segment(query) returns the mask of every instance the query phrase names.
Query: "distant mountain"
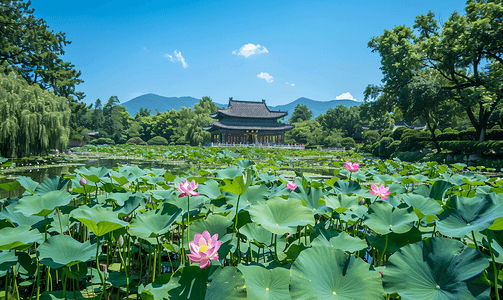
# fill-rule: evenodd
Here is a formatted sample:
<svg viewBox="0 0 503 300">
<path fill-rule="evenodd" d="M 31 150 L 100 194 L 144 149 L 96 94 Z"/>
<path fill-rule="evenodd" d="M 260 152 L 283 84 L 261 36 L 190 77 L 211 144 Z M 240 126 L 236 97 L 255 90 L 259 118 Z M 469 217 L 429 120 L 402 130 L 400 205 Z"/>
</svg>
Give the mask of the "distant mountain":
<svg viewBox="0 0 503 300">
<path fill-rule="evenodd" d="M 165 97 L 150 93 L 151 94 L 147 94 L 139 96 L 121 104 L 122 104 L 133 118 L 138 111 L 142 107 L 150 110 L 151 115 L 156 113 L 156 109 L 160 112 L 165 112 L 173 109 L 176 110 L 181 110 L 182 107 L 193 108 L 196 103 L 199 103 L 199 99 L 192 97 L 188 96 L 182 97 Z M 218 106 L 226 106 L 226 105 L 215 103 Z"/>
<path fill-rule="evenodd" d="M 141 107 L 151 110 L 151 114 L 155 114 L 156 108 L 159 112 L 163 112 L 171 110 L 181 110 L 182 107 L 193 108 L 196 103 L 199 103 L 199 99 L 190 96 L 180 97 L 166 97 L 153 94 L 146 94 L 132 99 L 122 104 L 132 117 L 139 111 Z M 362 102 L 351 100 L 343 100 L 317 101 L 302 97 L 294 101 L 284 105 L 272 106 L 268 106 L 270 110 L 274 110 L 289 111 L 285 121 L 287 121 L 292 114 L 297 104 L 306 105 L 313 113 L 313 119 L 320 114 L 324 114 L 330 108 L 334 108 L 338 105 L 344 105 L 348 107 L 362 104 Z M 228 103 L 223 104 L 215 102 L 216 105 L 220 107 L 227 107 Z"/>
<path fill-rule="evenodd" d="M 288 115 L 285 119 L 286 122 L 292 115 L 295 108 L 298 104 L 305 105 L 313 112 L 312 119 L 316 117 L 321 114 L 325 114 L 330 108 L 334 108 L 339 105 L 343 105 L 347 107 L 357 106 L 362 104 L 363 102 L 356 101 L 352 100 L 342 100 L 320 101 L 313 100 L 303 97 L 284 105 L 272 106 L 268 106 L 271 110 L 275 110 L 288 111 Z"/>
</svg>

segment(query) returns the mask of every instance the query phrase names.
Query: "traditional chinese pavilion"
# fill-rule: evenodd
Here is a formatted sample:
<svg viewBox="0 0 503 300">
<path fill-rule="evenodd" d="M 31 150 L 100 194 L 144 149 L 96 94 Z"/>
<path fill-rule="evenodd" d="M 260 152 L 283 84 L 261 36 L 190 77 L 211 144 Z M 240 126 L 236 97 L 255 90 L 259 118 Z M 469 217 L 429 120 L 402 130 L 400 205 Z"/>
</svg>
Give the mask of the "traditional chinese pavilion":
<svg viewBox="0 0 503 300">
<path fill-rule="evenodd" d="M 240 101 L 229 98 L 229 103 L 227 108 L 221 109 L 209 116 L 216 120 L 211 126 L 202 128 L 211 133 L 211 141 L 215 143 L 224 143 L 247 144 L 259 143 L 284 144 L 284 136 L 285 132 L 294 128 L 294 125 L 278 123 L 278 119 L 285 117 L 289 113 L 285 111 L 271 111 L 267 106 L 264 99 L 260 102 L 246 101 Z"/>
</svg>

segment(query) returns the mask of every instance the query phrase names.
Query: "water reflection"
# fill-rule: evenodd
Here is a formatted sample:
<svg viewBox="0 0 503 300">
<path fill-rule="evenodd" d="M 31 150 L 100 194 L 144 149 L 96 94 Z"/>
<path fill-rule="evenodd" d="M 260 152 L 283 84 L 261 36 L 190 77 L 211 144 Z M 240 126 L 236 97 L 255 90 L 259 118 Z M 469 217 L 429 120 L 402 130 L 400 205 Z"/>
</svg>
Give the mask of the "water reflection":
<svg viewBox="0 0 503 300">
<path fill-rule="evenodd" d="M 20 172 L 15 172 L 6 174 L 7 178 L 0 178 L 0 183 L 11 182 L 15 181 L 17 177 L 22 176 L 29 177 L 38 183 L 50 177 L 73 173 L 75 169 L 82 167 L 96 167 L 103 166 L 109 169 L 121 165 L 136 165 L 141 168 L 161 168 L 165 169 L 169 172 L 177 171 L 180 166 L 170 164 L 157 161 L 142 161 L 125 159 L 109 158 L 91 158 L 91 159 L 76 161 L 78 165 L 74 164 L 70 165 L 60 165 L 56 164 L 52 166 L 41 168 L 34 167 L 29 169 L 25 169 Z M 21 196 L 25 189 L 20 186 L 10 192 L 10 197 L 17 197 Z M 2 189 L 0 189 L 0 199 L 9 197 L 9 192 Z"/>
</svg>

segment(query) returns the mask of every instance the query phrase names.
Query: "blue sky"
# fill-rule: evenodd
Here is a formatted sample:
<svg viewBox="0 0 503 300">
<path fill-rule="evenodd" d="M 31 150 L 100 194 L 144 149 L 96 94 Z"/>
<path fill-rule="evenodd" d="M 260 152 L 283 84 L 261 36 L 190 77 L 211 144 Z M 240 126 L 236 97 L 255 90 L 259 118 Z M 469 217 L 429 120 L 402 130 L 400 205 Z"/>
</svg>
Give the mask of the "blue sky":
<svg viewBox="0 0 503 300">
<path fill-rule="evenodd" d="M 81 71 L 84 82 L 77 88 L 86 94 L 85 102 L 94 103 L 97 97 L 106 102 L 111 95 L 118 96 L 121 102 L 126 102 L 139 95 L 153 93 L 164 96 L 190 96 L 198 98 L 209 96 L 216 102 L 225 104 L 229 97 L 242 100 L 266 100 L 269 105 L 283 105 L 302 97 L 324 101 L 351 97 L 362 101 L 365 87 L 369 84 L 380 84 L 381 77 L 379 55 L 371 52 L 367 45 L 369 40 L 398 25 L 412 26 L 416 16 L 433 10 L 440 21 L 446 21 L 454 10 L 463 13 L 465 5 L 463 0 L 409 0 L 299 1 L 167 1 L 145 0 L 128 1 L 106 0 L 72 1 L 50 0 L 32 0 L 35 16 L 44 19 L 52 30 L 65 32 L 72 44 L 67 46 L 64 59 L 73 63 Z"/>
</svg>

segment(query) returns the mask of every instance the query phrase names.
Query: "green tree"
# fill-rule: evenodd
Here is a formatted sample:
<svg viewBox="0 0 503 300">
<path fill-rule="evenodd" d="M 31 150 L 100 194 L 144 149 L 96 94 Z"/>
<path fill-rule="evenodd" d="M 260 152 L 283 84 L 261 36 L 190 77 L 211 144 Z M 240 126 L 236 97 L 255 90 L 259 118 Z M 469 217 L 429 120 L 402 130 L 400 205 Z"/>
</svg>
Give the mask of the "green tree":
<svg viewBox="0 0 503 300">
<path fill-rule="evenodd" d="M 285 141 L 293 141 L 299 144 L 311 144 L 320 144 L 320 141 L 316 140 L 313 140 L 312 136 L 316 137 L 318 136 L 322 137 L 322 134 L 312 134 L 315 133 L 323 133 L 320 125 L 317 121 L 311 120 L 307 120 L 300 122 L 296 123 L 295 128 L 285 133 Z M 311 140 L 310 139 L 311 136 Z"/>
<path fill-rule="evenodd" d="M 390 31 L 386 29 L 382 36 L 373 38 L 369 43 L 369 47 L 380 53 L 383 75 L 384 86 L 369 86 L 366 91 L 366 99 L 377 99 L 380 106 L 387 109 L 404 95 L 404 91 L 414 78 L 424 72 L 434 71 L 442 77 L 443 88 L 453 93 L 452 99 L 465 111 L 470 121 L 475 128 L 479 141 L 483 141 L 488 122 L 496 107 L 503 99 L 503 38 L 503 2 L 488 0 L 469 0 L 465 9 L 466 15 L 460 15 L 455 11 L 440 29 L 432 12 L 416 17 L 414 28 L 418 32 L 417 36 L 409 27 L 399 26 Z"/>
<path fill-rule="evenodd" d="M 312 111 L 305 105 L 297 104 L 289 120 L 289 123 L 296 123 L 306 121 L 311 119 L 312 115 Z"/>
<path fill-rule="evenodd" d="M 345 136 L 350 137 L 354 136 L 356 134 L 361 132 L 360 110 L 359 106 L 354 106 L 350 108 L 343 105 L 338 105 L 337 107 L 331 108 L 324 114 L 319 115 L 316 119 L 320 124 L 325 132 L 335 129 L 340 130 Z"/>
<path fill-rule="evenodd" d="M 5 72 L 13 70 L 20 75 L 30 84 L 37 83 L 44 89 L 52 89 L 56 95 L 66 97 L 73 95 L 79 99 L 83 99 L 83 93 L 75 92 L 75 86 L 81 83 L 81 72 L 74 69 L 75 66 L 68 62 L 63 61 L 60 57 L 64 55 L 64 47 L 71 43 L 62 32 L 56 33 L 50 30 L 44 19 L 38 19 L 33 16 L 34 10 L 29 7 L 31 3 L 15 0 L 2 0 L 0 14 L 0 65 L 6 67 Z"/>
<path fill-rule="evenodd" d="M 0 71 L 0 120 L 0 155 L 8 157 L 16 157 L 34 155 L 40 155 L 46 153 L 51 149 L 63 149 L 68 147 L 70 131 L 70 117 L 71 111 L 66 98 L 57 96 L 51 92 L 42 90 L 38 85 L 30 85 L 22 78 L 13 73 L 7 75 Z"/>
</svg>

